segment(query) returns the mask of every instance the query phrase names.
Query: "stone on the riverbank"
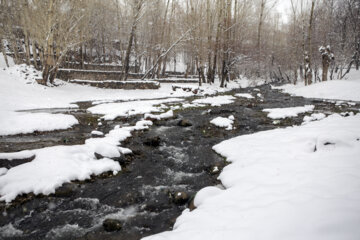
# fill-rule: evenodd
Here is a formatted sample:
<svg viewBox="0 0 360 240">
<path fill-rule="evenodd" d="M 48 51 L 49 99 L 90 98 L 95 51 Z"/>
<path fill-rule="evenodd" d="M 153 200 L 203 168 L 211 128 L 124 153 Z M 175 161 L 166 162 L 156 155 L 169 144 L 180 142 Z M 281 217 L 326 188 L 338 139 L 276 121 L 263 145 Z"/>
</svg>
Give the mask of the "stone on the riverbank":
<svg viewBox="0 0 360 240">
<path fill-rule="evenodd" d="M 178 122 L 178 126 L 185 127 L 189 127 L 193 125 L 189 120 L 183 119 Z"/>
<path fill-rule="evenodd" d="M 71 197 L 75 192 L 75 185 L 70 183 L 67 183 L 57 189 L 54 195 L 56 197 L 64 198 Z"/>
<path fill-rule="evenodd" d="M 120 231 L 122 228 L 122 224 L 119 220 L 113 219 L 106 219 L 105 221 L 104 219 L 103 226 L 105 231 L 109 232 Z"/>
<path fill-rule="evenodd" d="M 173 197 L 173 201 L 175 204 L 182 205 L 187 203 L 189 199 L 189 197 L 187 193 L 183 192 L 175 192 L 174 196 Z"/>
<path fill-rule="evenodd" d="M 161 140 L 160 137 L 156 136 L 157 137 L 151 137 L 146 139 L 143 143 L 148 146 L 155 147 L 161 146 L 160 145 Z"/>
</svg>

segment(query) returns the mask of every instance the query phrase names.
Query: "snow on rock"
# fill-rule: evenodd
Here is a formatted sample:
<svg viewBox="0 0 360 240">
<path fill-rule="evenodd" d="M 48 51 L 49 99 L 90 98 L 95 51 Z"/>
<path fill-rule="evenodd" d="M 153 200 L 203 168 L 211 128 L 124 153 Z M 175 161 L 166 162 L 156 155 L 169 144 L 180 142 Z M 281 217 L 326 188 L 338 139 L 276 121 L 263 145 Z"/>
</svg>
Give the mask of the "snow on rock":
<svg viewBox="0 0 360 240">
<path fill-rule="evenodd" d="M 345 118 L 338 115 L 333 115 L 325 119 L 300 126 L 261 132 L 250 135 L 239 136 L 216 145 L 213 149 L 233 163 L 225 167 L 219 178 L 227 190 L 219 190 L 212 187 L 201 190 L 194 199 L 197 209 L 191 212 L 187 208 L 177 220 L 172 231 L 161 233 L 144 239 L 148 240 L 221 239 L 261 240 L 296 239 L 322 240 L 329 239 L 341 239 L 354 240 L 359 238 L 360 234 L 360 190 L 360 114 Z"/>
<path fill-rule="evenodd" d="M 39 113 L 15 112 L 10 112 L 6 111 L 4 112 L 0 110 L 0 135 L 5 135 L 26 134 L 31 133 L 37 131 L 49 131 L 67 129 L 72 127 L 73 125 L 78 124 L 78 120 L 74 116 L 70 115 L 61 114 Z"/>
<path fill-rule="evenodd" d="M 98 136 L 103 136 L 104 134 L 104 133 L 100 131 L 95 130 L 91 132 L 91 135 Z"/>
<path fill-rule="evenodd" d="M 94 114 L 101 114 L 105 120 L 113 120 L 118 117 L 124 117 L 153 112 L 161 112 L 163 111 L 161 107 L 155 106 L 164 103 L 179 102 L 184 101 L 184 99 L 176 98 L 169 98 L 167 99 L 156 100 L 140 101 L 133 101 L 127 102 L 113 103 L 101 104 L 90 108 L 87 110 Z"/>
<path fill-rule="evenodd" d="M 170 110 L 170 111 L 163 113 L 159 115 L 149 114 L 145 114 L 144 117 L 146 119 L 154 119 L 159 120 L 172 118 L 174 115 L 173 110 Z"/>
<path fill-rule="evenodd" d="M 147 129 L 153 122 L 147 121 L 139 121 L 135 126 L 123 127 L 117 127 L 106 134 L 104 138 L 91 138 L 86 140 L 84 145 L 62 146 L 57 146 L 28 151 L 13 153 L 0 153 L 0 160 L 5 157 L 16 158 L 22 155 L 28 156 L 30 152 L 35 155 L 35 159 L 30 162 L 14 167 L 8 170 L 5 175 L 0 176 L 0 201 L 12 202 L 18 195 L 30 193 L 47 195 L 55 192 L 55 189 L 59 187 L 63 184 L 75 180 L 82 180 L 89 179 L 93 174 L 98 175 L 104 172 L 111 171 L 115 174 L 121 170 L 120 164 L 110 158 L 120 157 L 121 153 L 128 150 L 118 147 L 120 142 L 131 136 L 131 131 Z M 100 154 L 103 158 L 97 160 L 94 153 Z"/>
<path fill-rule="evenodd" d="M 305 105 L 307 106 L 299 107 L 281 108 L 265 109 L 262 111 L 267 112 L 268 112 L 268 117 L 274 119 L 283 119 L 289 117 L 295 117 L 302 113 L 310 112 L 314 110 L 315 106 L 313 105 Z"/>
<path fill-rule="evenodd" d="M 222 117 L 218 117 L 210 121 L 210 123 L 214 125 L 222 128 L 226 128 L 226 130 L 231 130 L 233 129 L 234 117 L 232 115 L 227 118 Z"/>
<path fill-rule="evenodd" d="M 202 189 L 197 193 L 195 198 L 194 201 L 194 205 L 197 207 L 201 207 L 202 203 L 203 205 L 209 197 L 213 197 L 217 195 L 222 193 L 222 191 L 224 191 L 217 187 L 209 186 L 211 187 L 206 187 Z"/>
<path fill-rule="evenodd" d="M 306 124 L 312 121 L 315 121 L 323 119 L 327 116 L 326 115 L 322 113 L 315 113 L 310 116 L 305 116 L 303 120 L 303 124 Z"/>
<path fill-rule="evenodd" d="M 236 98 L 230 95 L 223 95 L 225 96 L 221 96 L 209 97 L 195 100 L 191 103 L 200 104 L 208 104 L 212 106 L 219 106 L 233 103 Z"/>
<path fill-rule="evenodd" d="M 130 154 L 132 154 L 133 153 L 131 149 L 127 148 L 119 147 L 118 148 L 120 152 L 121 153 L 125 155 Z"/>
<path fill-rule="evenodd" d="M 350 116 L 354 116 L 354 112 L 343 112 L 339 114 L 343 116 L 345 117 Z M 360 110 L 360 109 L 359 108 L 359 110 Z"/>
<path fill-rule="evenodd" d="M 345 100 L 360 101 L 360 71 L 356 71 L 354 70 L 349 73 L 347 80 L 334 80 L 323 82 L 315 83 L 309 86 L 305 86 L 302 84 L 294 85 L 290 84 L 278 87 L 272 87 L 278 89 L 282 89 L 286 92 L 293 95 L 306 97 L 309 98 L 317 98 L 334 99 Z"/>
<path fill-rule="evenodd" d="M 184 109 L 189 108 L 197 108 L 206 107 L 206 105 L 204 104 L 196 103 L 192 102 L 194 103 L 185 103 L 181 105 L 183 106 L 180 106 Z"/>
<path fill-rule="evenodd" d="M 255 98 L 250 94 L 248 93 L 239 93 L 234 95 L 236 96 L 234 97 L 244 98 L 251 99 Z"/>
</svg>

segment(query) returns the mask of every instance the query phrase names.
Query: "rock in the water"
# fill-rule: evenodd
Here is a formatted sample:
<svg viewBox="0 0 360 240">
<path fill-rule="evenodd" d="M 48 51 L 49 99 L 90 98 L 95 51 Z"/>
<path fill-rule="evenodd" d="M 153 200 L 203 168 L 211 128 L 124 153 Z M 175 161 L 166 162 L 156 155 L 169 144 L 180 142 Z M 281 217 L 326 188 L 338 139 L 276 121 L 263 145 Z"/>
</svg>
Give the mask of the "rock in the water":
<svg viewBox="0 0 360 240">
<path fill-rule="evenodd" d="M 156 136 L 158 137 L 155 137 L 147 138 L 143 143 L 148 146 L 156 147 L 160 146 L 161 139 L 159 138 L 161 137 Z"/>
<path fill-rule="evenodd" d="M 113 219 L 107 219 L 103 221 L 103 226 L 105 230 L 105 231 L 109 232 L 120 231 L 122 228 L 122 224 L 119 220 Z"/>
<path fill-rule="evenodd" d="M 197 195 L 193 195 L 193 196 L 189 198 L 188 205 L 188 209 L 189 207 L 190 211 L 192 211 L 196 209 L 195 202 L 194 204 L 195 196 Z"/>
<path fill-rule="evenodd" d="M 257 105 L 253 103 L 249 103 L 249 105 L 248 103 L 246 107 L 249 108 L 253 108 L 257 107 Z"/>
<path fill-rule="evenodd" d="M 183 205 L 181 204 L 186 204 L 188 202 L 189 198 L 188 194 L 184 192 L 176 192 L 173 197 L 173 202 L 176 204 Z"/>
<path fill-rule="evenodd" d="M 179 121 L 178 126 L 185 127 L 189 127 L 193 125 L 189 120 L 183 119 Z"/>
<path fill-rule="evenodd" d="M 94 153 L 94 154 L 96 158 L 96 159 L 100 160 L 98 159 L 103 159 L 104 157 L 102 155 L 95 152 Z"/>
<path fill-rule="evenodd" d="M 219 173 L 220 172 L 220 168 L 217 166 L 213 166 L 211 169 L 211 174 L 215 175 Z"/>
</svg>

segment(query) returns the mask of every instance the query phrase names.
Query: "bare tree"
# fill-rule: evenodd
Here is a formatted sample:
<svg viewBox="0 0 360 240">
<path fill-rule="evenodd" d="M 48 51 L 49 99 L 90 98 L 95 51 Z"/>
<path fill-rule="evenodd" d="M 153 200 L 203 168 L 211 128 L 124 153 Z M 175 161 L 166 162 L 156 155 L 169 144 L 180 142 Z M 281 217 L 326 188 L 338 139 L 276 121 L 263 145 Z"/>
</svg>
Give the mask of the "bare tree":
<svg viewBox="0 0 360 240">
<path fill-rule="evenodd" d="M 136 28 L 144 13 L 143 11 L 143 7 L 145 2 L 144 0 L 132 0 L 131 7 L 132 5 L 132 12 L 133 18 L 132 22 L 131 29 L 129 36 L 128 44 L 125 57 L 124 66 L 124 71 L 123 80 L 127 80 L 130 67 L 130 57 L 135 36 L 136 32 Z"/>
<path fill-rule="evenodd" d="M 305 57 L 304 59 L 305 63 L 305 85 L 311 85 L 312 83 L 312 76 L 313 78 L 312 71 L 311 63 L 312 51 L 312 35 L 313 19 L 315 4 L 315 0 L 312 0 L 311 5 L 310 15 L 308 29 L 308 40 L 307 38 L 308 51 L 304 53 Z"/>
</svg>

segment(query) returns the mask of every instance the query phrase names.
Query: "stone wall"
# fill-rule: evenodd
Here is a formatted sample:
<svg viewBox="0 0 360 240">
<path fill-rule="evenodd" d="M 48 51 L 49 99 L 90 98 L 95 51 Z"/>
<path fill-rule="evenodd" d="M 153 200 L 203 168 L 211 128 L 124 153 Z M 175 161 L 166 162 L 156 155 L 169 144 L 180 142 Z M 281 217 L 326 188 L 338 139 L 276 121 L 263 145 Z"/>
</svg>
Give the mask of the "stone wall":
<svg viewBox="0 0 360 240">
<path fill-rule="evenodd" d="M 110 71 L 123 71 L 123 66 L 119 65 L 98 64 L 84 64 L 83 69 L 80 63 L 72 63 L 66 62 L 62 64 L 62 68 L 69 69 L 87 70 L 91 70 Z M 139 71 L 139 67 L 131 66 L 130 65 L 129 72 L 135 73 Z"/>
<path fill-rule="evenodd" d="M 66 69 L 59 69 L 58 73 L 57 74 L 57 78 L 67 81 L 76 79 L 77 80 L 92 80 L 96 81 L 113 80 L 122 80 L 123 74 L 123 72 L 119 71 L 108 71 L 88 70 Z M 133 73 L 129 73 L 128 79 L 140 79 L 144 75 Z"/>
<path fill-rule="evenodd" d="M 125 89 L 129 90 L 134 89 L 159 89 L 160 87 L 160 83 L 155 81 L 130 81 L 132 80 L 126 81 L 114 81 L 110 80 L 106 81 L 99 81 L 79 80 L 71 80 L 68 82 L 84 85 L 88 85 L 100 88 L 119 89 Z"/>
</svg>

